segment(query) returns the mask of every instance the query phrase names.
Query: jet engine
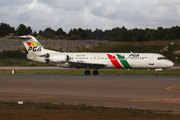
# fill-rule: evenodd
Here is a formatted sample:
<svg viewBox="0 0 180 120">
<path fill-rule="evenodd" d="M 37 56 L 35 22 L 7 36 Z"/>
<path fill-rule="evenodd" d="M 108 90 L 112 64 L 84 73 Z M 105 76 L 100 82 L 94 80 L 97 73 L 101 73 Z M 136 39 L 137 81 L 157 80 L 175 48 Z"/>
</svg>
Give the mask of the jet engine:
<svg viewBox="0 0 180 120">
<path fill-rule="evenodd" d="M 48 64 L 49 62 L 56 63 L 61 63 L 65 62 L 69 60 L 69 56 L 64 54 L 50 54 L 46 53 L 48 54 L 44 55 L 45 59 L 45 63 Z"/>
</svg>

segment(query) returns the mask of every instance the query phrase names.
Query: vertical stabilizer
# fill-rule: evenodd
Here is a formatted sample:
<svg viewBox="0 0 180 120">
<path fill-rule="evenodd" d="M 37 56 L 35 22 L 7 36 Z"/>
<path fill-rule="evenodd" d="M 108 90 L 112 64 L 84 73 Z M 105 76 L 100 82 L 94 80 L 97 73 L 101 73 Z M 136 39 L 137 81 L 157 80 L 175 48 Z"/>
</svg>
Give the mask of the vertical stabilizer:
<svg viewBox="0 0 180 120">
<path fill-rule="evenodd" d="M 23 40 L 23 43 L 25 47 L 28 52 L 28 54 L 36 54 L 40 55 L 41 54 L 45 54 L 45 52 L 43 46 L 38 42 L 36 38 L 30 35 L 23 35 L 25 36 L 21 36 L 18 38 Z"/>
</svg>

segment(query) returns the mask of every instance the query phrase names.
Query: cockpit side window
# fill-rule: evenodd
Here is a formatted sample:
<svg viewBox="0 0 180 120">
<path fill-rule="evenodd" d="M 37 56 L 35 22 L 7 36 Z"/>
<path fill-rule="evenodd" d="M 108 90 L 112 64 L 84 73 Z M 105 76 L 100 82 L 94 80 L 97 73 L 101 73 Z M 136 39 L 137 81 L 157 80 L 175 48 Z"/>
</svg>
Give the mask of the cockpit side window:
<svg viewBox="0 0 180 120">
<path fill-rule="evenodd" d="M 159 57 L 156 59 L 161 60 L 166 60 L 166 57 Z"/>
</svg>

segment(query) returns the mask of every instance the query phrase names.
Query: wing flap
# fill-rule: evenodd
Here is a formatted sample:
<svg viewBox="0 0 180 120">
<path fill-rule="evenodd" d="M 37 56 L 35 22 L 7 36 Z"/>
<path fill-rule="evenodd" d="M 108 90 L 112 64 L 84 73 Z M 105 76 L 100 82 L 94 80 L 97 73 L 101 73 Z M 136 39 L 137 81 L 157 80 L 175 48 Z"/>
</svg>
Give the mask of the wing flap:
<svg viewBox="0 0 180 120">
<path fill-rule="evenodd" d="M 92 69 L 96 69 L 103 68 L 108 65 L 105 63 L 93 63 L 79 62 L 66 62 L 68 63 L 70 67 L 79 68 Z"/>
</svg>

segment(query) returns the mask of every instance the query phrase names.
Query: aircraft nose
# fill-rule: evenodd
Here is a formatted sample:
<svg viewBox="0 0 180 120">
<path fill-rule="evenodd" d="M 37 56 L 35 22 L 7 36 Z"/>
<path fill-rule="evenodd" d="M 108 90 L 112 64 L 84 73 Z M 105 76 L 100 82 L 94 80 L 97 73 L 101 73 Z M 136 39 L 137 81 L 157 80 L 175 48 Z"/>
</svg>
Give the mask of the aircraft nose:
<svg viewBox="0 0 180 120">
<path fill-rule="evenodd" d="M 169 67 L 175 66 L 173 65 L 175 64 L 171 61 L 169 61 Z"/>
</svg>

